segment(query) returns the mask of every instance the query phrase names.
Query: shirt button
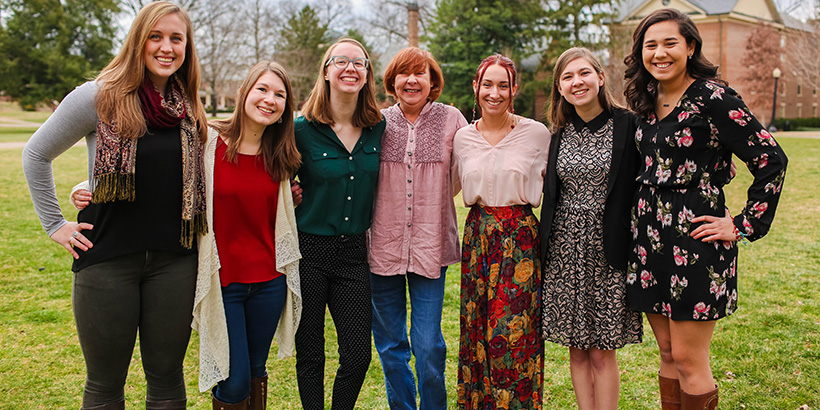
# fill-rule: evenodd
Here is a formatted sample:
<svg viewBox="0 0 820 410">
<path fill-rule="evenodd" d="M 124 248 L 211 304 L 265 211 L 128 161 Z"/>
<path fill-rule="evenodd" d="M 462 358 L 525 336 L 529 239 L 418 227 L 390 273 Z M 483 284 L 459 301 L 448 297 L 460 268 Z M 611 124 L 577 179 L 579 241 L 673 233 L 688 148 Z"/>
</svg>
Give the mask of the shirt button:
<svg viewBox="0 0 820 410">
<path fill-rule="evenodd" d="M 411 210 L 411 207 L 406 208 L 409 210 Z"/>
<path fill-rule="evenodd" d="M 353 157 L 351 156 L 349 156 L 349 160 L 353 160 Z"/>
<path fill-rule="evenodd" d="M 351 197 L 349 196 L 348 195 L 347 200 L 351 200 Z"/>
<path fill-rule="evenodd" d="M 327 157 L 325 156 L 329 155 L 327 153 L 323 153 L 323 156 Z"/>
<path fill-rule="evenodd" d="M 410 227 L 412 226 L 412 223 L 408 223 L 407 226 Z"/>
<path fill-rule="evenodd" d="M 354 180 L 354 176 L 352 174 L 350 177 L 350 180 Z"/>
<path fill-rule="evenodd" d="M 410 163 L 409 165 L 408 163 L 407 168 L 410 169 L 411 167 Z"/>
<path fill-rule="evenodd" d="M 409 138 L 409 142 L 413 142 L 415 140 L 411 138 L 410 140 Z"/>
<path fill-rule="evenodd" d="M 408 151 L 408 156 L 412 156 L 412 152 L 410 151 Z"/>
<path fill-rule="evenodd" d="M 407 196 L 410 197 L 412 196 L 412 193 L 408 193 Z"/>
<path fill-rule="evenodd" d="M 413 181 L 410 179 L 408 179 L 407 182 L 410 183 Z"/>
<path fill-rule="evenodd" d="M 345 217 L 344 220 L 347 221 L 350 219 L 347 217 Z"/>
</svg>

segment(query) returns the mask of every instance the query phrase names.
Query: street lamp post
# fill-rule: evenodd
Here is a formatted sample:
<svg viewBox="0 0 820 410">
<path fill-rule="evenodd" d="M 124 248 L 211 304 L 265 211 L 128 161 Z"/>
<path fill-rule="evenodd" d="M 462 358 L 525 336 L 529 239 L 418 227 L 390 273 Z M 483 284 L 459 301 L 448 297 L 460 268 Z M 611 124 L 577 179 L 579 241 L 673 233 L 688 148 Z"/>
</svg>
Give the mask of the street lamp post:
<svg viewBox="0 0 820 410">
<path fill-rule="evenodd" d="M 779 68 L 774 68 L 772 75 L 774 79 L 774 87 L 773 102 L 772 113 L 769 126 L 770 131 L 773 131 L 775 128 L 774 124 L 776 113 L 777 89 L 778 80 L 781 76 L 782 72 Z"/>
</svg>

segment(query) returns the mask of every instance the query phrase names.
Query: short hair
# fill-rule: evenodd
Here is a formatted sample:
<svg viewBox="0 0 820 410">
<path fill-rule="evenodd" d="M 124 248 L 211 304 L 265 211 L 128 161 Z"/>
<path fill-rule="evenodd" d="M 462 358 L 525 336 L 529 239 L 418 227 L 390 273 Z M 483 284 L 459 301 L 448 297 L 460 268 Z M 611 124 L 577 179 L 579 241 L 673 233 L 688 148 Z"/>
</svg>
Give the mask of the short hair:
<svg viewBox="0 0 820 410">
<path fill-rule="evenodd" d="M 481 114 L 481 107 L 478 103 L 478 89 L 486 71 L 491 65 L 498 65 L 502 67 L 506 70 L 510 87 L 510 105 L 507 111 L 514 112 L 513 100 L 514 98 L 513 90 L 517 83 L 517 71 L 514 62 L 509 58 L 500 54 L 496 53 L 482 60 L 477 69 L 474 78 L 474 100 L 476 105 L 478 106 L 479 114 Z"/>
<path fill-rule="evenodd" d="M 428 51 L 415 47 L 408 47 L 399 51 L 390 62 L 386 70 L 384 77 L 384 83 L 386 92 L 395 97 L 396 96 L 394 80 L 398 74 L 407 74 L 420 72 L 429 67 L 431 88 L 428 97 L 428 101 L 434 101 L 440 96 L 444 83 L 443 73 L 439 65 L 433 55 Z"/>
<path fill-rule="evenodd" d="M 666 21 L 676 22 L 680 33 L 688 45 L 694 45 L 694 51 L 691 59 L 687 59 L 686 72 L 693 78 L 715 80 L 717 76 L 717 67 L 708 60 L 702 53 L 702 39 L 696 26 L 689 16 L 675 9 L 667 8 L 657 10 L 646 16 L 638 25 L 633 33 L 633 42 L 631 52 L 623 59 L 626 66 L 625 74 L 626 84 L 624 92 L 628 106 L 640 116 L 645 117 L 654 111 L 655 96 L 648 91 L 648 87 L 652 82 L 656 81 L 644 66 L 642 56 L 644 39 L 646 32 L 652 25 Z"/>
<path fill-rule="evenodd" d="M 236 163 L 238 148 L 241 141 L 241 133 L 244 123 L 247 119 L 245 104 L 250 91 L 262 75 L 269 72 L 280 78 L 285 86 L 286 96 L 285 106 L 279 121 L 267 126 L 263 132 L 260 149 L 266 170 L 271 177 L 277 181 L 289 178 L 296 173 L 301 163 L 301 157 L 295 143 L 293 113 L 293 104 L 292 89 L 288 74 L 280 64 L 270 61 L 261 61 L 250 69 L 237 92 L 236 107 L 232 116 L 228 118 L 212 121 L 211 126 L 227 139 L 227 147 L 225 155 L 229 162 Z"/>
<path fill-rule="evenodd" d="M 368 61 L 370 57 L 366 49 L 359 41 L 346 37 L 339 39 L 327 49 L 323 57 L 315 84 L 302 108 L 302 113 L 307 120 L 331 125 L 335 122 L 328 107 L 330 100 L 330 88 L 325 77 L 327 70 L 327 63 L 333 55 L 332 53 L 336 46 L 343 43 L 350 43 L 361 49 Z M 366 79 L 364 86 L 359 92 L 356 108 L 352 120 L 352 126 L 359 127 L 374 126 L 380 122 L 382 117 L 375 98 L 375 81 L 373 71 L 373 64 L 368 64 Z"/>
<path fill-rule="evenodd" d="M 551 125 L 552 132 L 556 132 L 560 128 L 564 127 L 576 113 L 575 107 L 571 104 L 560 94 L 559 90 L 560 78 L 569 63 L 579 58 L 585 59 L 592 67 L 604 80 L 604 84 L 599 88 L 598 95 L 598 100 L 602 108 L 608 112 L 612 112 L 614 108 L 621 108 L 614 98 L 608 85 L 603 67 L 595 56 L 589 49 L 582 47 L 572 47 L 561 54 L 556 63 L 553 72 L 553 79 L 549 106 L 547 116 Z"/>
</svg>

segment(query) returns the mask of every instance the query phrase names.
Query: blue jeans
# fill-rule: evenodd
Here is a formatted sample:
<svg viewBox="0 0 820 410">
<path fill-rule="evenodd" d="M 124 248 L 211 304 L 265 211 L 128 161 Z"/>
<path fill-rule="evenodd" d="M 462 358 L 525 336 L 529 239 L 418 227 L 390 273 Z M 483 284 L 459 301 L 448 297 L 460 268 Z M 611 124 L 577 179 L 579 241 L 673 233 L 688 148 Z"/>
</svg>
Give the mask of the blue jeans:
<svg viewBox="0 0 820 410">
<path fill-rule="evenodd" d="M 225 403 L 237 403 L 249 396 L 252 378 L 264 377 L 267 373 L 265 367 L 271 345 L 286 298 L 287 292 L 286 276 L 282 275 L 268 282 L 252 283 L 232 283 L 222 288 L 223 302 L 228 330 L 230 361 L 229 377 L 214 388 L 214 397 Z"/>
<path fill-rule="evenodd" d="M 431 279 L 409 272 L 405 275 L 385 276 L 370 274 L 373 313 L 372 326 L 374 344 L 378 352 L 384 372 L 388 400 L 391 410 L 416 409 L 416 382 L 409 363 L 412 353 L 415 357 L 421 410 L 447 409 L 447 399 L 444 374 L 446 355 L 446 346 L 441 329 L 441 323 L 446 267 L 442 267 L 439 279 Z M 410 340 L 408 342 L 406 296 L 409 289 L 411 308 Z"/>
</svg>

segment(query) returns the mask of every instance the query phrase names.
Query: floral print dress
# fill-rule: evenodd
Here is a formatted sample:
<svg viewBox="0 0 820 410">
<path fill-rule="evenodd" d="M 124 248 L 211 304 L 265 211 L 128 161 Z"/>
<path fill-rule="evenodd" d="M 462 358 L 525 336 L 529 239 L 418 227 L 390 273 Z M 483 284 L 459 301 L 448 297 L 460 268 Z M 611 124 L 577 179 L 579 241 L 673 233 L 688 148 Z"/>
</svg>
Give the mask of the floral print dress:
<svg viewBox="0 0 820 410">
<path fill-rule="evenodd" d="M 784 181 L 787 158 L 772 136 L 752 115 L 737 93 L 732 89 L 708 80 L 697 80 L 691 84 L 670 114 L 660 120 L 653 114 L 641 119 L 634 138 L 644 162 L 638 176 L 639 187 L 634 198 L 631 219 L 633 246 L 627 269 L 627 303 L 634 310 L 664 315 L 674 320 L 715 320 L 733 313 L 737 308 L 737 244 L 733 241 L 704 242 L 689 235 L 699 225 L 690 221 L 700 215 L 725 216 L 726 211 L 723 187 L 731 180 L 730 167 L 733 153 L 745 163 L 754 177 L 745 207 L 733 219 L 735 227 L 751 241 L 764 237 L 771 225 Z"/>
</svg>

